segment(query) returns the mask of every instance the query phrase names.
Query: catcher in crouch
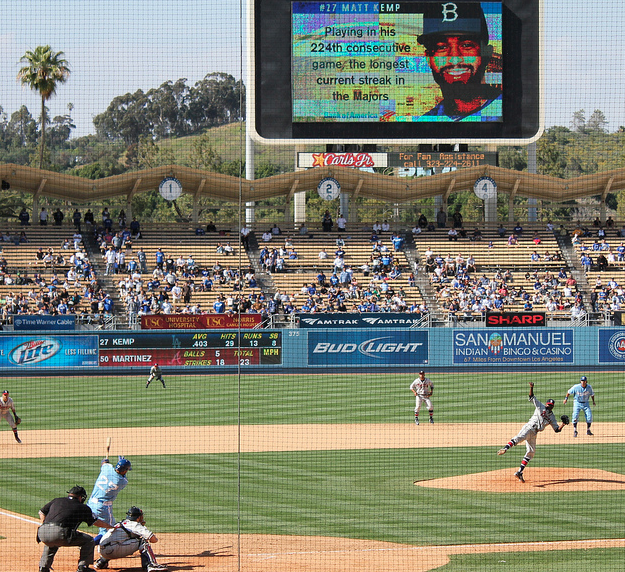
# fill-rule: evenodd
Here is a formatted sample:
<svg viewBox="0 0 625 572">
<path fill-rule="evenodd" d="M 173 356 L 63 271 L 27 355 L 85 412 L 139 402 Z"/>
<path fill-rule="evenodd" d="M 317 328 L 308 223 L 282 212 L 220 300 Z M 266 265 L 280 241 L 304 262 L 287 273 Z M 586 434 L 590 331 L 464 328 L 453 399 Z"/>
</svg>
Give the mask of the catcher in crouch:
<svg viewBox="0 0 625 572">
<path fill-rule="evenodd" d="M 158 543 L 158 538 L 146 527 L 143 512 L 139 507 L 133 506 L 127 511 L 127 518 L 105 533 L 100 542 L 99 548 L 101 556 L 94 565 L 95 569 L 104 569 L 108 568 L 110 560 L 122 558 L 133 554 L 139 550 L 143 570 L 150 572 L 164 571 L 168 570 L 167 566 L 157 563 L 156 558 L 149 543 Z"/>
<path fill-rule="evenodd" d="M 534 383 L 530 381 L 529 399 L 535 407 L 535 411 L 530 420 L 526 423 L 518 434 L 514 437 L 502 448 L 498 451 L 497 455 L 503 455 L 512 447 L 524 441 L 526 442 L 526 453 L 521 462 L 519 470 L 514 474 L 521 482 L 525 482 L 523 472 L 530 460 L 534 457 L 536 445 L 537 434 L 545 429 L 547 425 L 551 425 L 556 433 L 560 432 L 564 426 L 569 424 L 570 421 L 567 415 L 561 415 L 561 424 L 559 425 L 553 412 L 553 408 L 555 404 L 554 400 L 550 399 L 544 404 L 539 401 L 533 394 Z"/>
</svg>

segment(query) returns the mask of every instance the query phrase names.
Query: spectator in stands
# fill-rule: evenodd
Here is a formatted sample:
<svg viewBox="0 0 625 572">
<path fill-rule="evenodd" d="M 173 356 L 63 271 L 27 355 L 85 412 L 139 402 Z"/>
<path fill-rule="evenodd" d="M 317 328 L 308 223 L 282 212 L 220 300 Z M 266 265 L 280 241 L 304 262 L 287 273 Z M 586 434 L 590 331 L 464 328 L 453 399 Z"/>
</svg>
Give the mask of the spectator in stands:
<svg viewBox="0 0 625 572">
<path fill-rule="evenodd" d="M 262 236 L 262 240 L 265 242 L 268 242 L 272 240 L 273 236 L 273 235 L 270 228 L 269 230 L 265 231 Z"/>
<path fill-rule="evenodd" d="M 382 224 L 381 229 L 382 232 L 389 232 L 390 230 L 390 225 L 386 219 L 385 219 Z"/>
<path fill-rule="evenodd" d="M 47 226 L 48 214 L 48 213 L 45 207 L 42 207 L 42 208 L 39 214 L 39 222 L 40 226 Z"/>
<path fill-rule="evenodd" d="M 515 233 L 513 233 L 509 236 L 508 241 L 508 247 L 514 246 L 518 248 L 519 244 L 517 236 Z"/>
<path fill-rule="evenodd" d="M 423 232 L 421 227 L 417 224 L 412 228 L 412 231 L 411 231 L 414 238 L 418 237 L 422 232 Z M 377 240 L 377 235 L 376 238 Z"/>
<path fill-rule="evenodd" d="M 541 244 L 542 241 L 540 236 L 538 232 L 536 231 L 533 236 L 532 241 L 537 245 Z"/>
<path fill-rule="evenodd" d="M 304 222 L 302 222 L 298 230 L 298 234 L 301 236 L 305 236 L 309 234 L 308 228 Z"/>
<path fill-rule="evenodd" d="M 212 221 L 207 222 L 206 231 L 208 233 L 213 233 L 217 232 L 217 231 L 216 227 Z"/>
<path fill-rule="evenodd" d="M 427 217 L 422 213 L 419 214 L 417 225 L 422 229 L 423 229 L 427 228 L 428 222 Z"/>
<path fill-rule="evenodd" d="M 447 215 L 442 206 L 441 206 L 438 211 L 436 216 L 436 220 L 438 228 L 445 228 L 446 226 L 447 219 Z"/>
<path fill-rule="evenodd" d="M 29 241 L 25 232 L 26 231 L 21 231 L 19 237 L 19 243 L 21 244 L 28 243 Z"/>
<path fill-rule="evenodd" d="M 608 262 L 606 257 L 602 251 L 597 258 L 596 262 L 598 270 L 602 272 L 606 271 L 608 267 Z"/>
<path fill-rule="evenodd" d="M 53 213 L 54 226 L 62 226 L 62 222 L 64 218 L 64 215 L 62 211 L 57 206 L 57 208 Z"/>
<path fill-rule="evenodd" d="M 463 224 L 463 217 L 459 209 L 452 215 L 453 227 L 457 229 L 462 228 Z"/>
<path fill-rule="evenodd" d="M 374 233 L 379 234 L 382 230 L 382 225 L 376 220 L 372 227 L 373 234 Z"/>
<path fill-rule="evenodd" d="M 481 241 L 482 239 L 482 234 L 478 227 L 476 227 L 473 232 L 471 238 L 472 241 Z"/>
<path fill-rule="evenodd" d="M 88 229 L 94 226 L 95 225 L 95 221 L 94 214 L 91 209 L 88 209 L 84 216 L 84 221 L 87 226 Z M 76 213 L 74 213 L 75 217 Z"/>
<path fill-rule="evenodd" d="M 609 216 L 606 221 L 606 227 L 610 229 L 614 228 L 614 219 L 613 221 L 612 216 Z"/>
<path fill-rule="evenodd" d="M 522 235 L 524 230 L 520 222 L 517 222 L 513 230 L 515 235 L 520 238 Z"/>
<path fill-rule="evenodd" d="M 531 258 L 531 262 L 539 262 L 541 258 L 541 257 L 537 251 L 535 250 L 534 250 L 531 255 L 530 260 Z"/>
<path fill-rule="evenodd" d="M 345 232 L 346 230 L 347 219 L 344 217 L 342 213 L 340 213 L 337 219 L 337 228 L 338 232 Z"/>
<path fill-rule="evenodd" d="M 325 249 L 323 247 L 318 254 L 318 259 L 320 260 L 324 260 L 328 258 L 328 255 Z"/>
<path fill-rule="evenodd" d="M 547 232 L 551 232 L 551 233 L 555 232 L 555 226 L 552 222 L 551 220 L 548 220 L 546 227 Z"/>
<path fill-rule="evenodd" d="M 330 213 L 329 210 L 326 210 L 322 218 L 321 225 L 322 223 L 322 228 L 323 232 L 331 232 L 332 230 L 333 225 L 333 221 Z"/>
<path fill-rule="evenodd" d="M 584 253 L 581 258 L 581 264 L 583 269 L 585 273 L 588 273 L 591 269 L 593 262 L 591 256 L 586 253 Z"/>
<path fill-rule="evenodd" d="M 458 239 L 458 231 L 456 227 L 454 225 L 448 232 L 448 240 L 451 241 L 457 241 Z"/>
<path fill-rule="evenodd" d="M 137 217 L 133 217 L 129 227 L 131 236 L 133 239 L 137 239 L 141 238 L 140 223 L 136 218 Z"/>
<path fill-rule="evenodd" d="M 23 226 L 29 226 L 30 215 L 29 214 L 26 209 L 27 208 L 22 208 L 18 216 L 19 221 L 20 219 L 20 224 Z"/>
<path fill-rule="evenodd" d="M 282 233 L 282 232 L 279 226 L 275 223 L 274 223 L 271 229 L 271 234 L 275 236 L 281 235 Z"/>
</svg>

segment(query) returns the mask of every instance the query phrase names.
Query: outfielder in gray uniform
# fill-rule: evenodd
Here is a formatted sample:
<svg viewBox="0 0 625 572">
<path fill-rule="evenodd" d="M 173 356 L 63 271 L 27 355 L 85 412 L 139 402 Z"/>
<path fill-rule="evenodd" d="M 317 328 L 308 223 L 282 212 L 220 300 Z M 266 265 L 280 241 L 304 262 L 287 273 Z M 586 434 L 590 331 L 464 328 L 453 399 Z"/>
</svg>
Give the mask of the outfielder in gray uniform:
<svg viewBox="0 0 625 572">
<path fill-rule="evenodd" d="M 148 572 L 167 571 L 167 566 L 157 563 L 156 558 L 149 543 L 158 543 L 158 538 L 146 527 L 143 512 L 139 507 L 133 506 L 127 511 L 127 518 L 105 533 L 100 542 L 99 548 L 101 556 L 93 566 L 97 569 L 104 569 L 108 568 L 110 560 L 122 558 L 133 554 L 138 551 L 140 552 L 142 568 Z"/>
<path fill-rule="evenodd" d="M 530 382 L 529 399 L 535 407 L 535 411 L 530 420 L 526 423 L 518 434 L 514 437 L 502 448 L 498 451 L 497 455 L 503 455 L 512 447 L 524 441 L 526 442 L 526 453 L 521 462 L 519 470 L 514 474 L 521 482 L 525 482 L 523 472 L 530 460 L 534 457 L 536 445 L 537 434 L 542 431 L 550 424 L 555 432 L 559 433 L 565 425 L 564 423 L 558 424 L 555 416 L 553 412 L 553 408 L 555 404 L 554 400 L 550 399 L 544 404 L 537 400 L 533 393 L 534 382 Z"/>
<path fill-rule="evenodd" d="M 421 370 L 419 373 L 419 377 L 413 381 L 410 387 L 416 399 L 415 406 L 415 424 L 419 426 L 419 412 L 422 403 L 425 403 L 428 408 L 429 416 L 429 421 L 432 425 L 434 423 L 433 416 L 433 406 L 431 398 L 433 394 L 434 385 L 429 378 L 425 378 L 425 371 Z"/>
</svg>

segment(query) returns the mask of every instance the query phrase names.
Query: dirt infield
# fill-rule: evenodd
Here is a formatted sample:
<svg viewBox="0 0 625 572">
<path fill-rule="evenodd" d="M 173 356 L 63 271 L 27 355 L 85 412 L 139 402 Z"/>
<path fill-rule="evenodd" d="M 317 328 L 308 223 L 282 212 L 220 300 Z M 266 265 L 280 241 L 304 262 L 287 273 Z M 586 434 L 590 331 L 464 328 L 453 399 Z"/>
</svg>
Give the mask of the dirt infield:
<svg viewBox="0 0 625 572">
<path fill-rule="evenodd" d="M 476 424 L 441 424 L 416 427 L 407 423 L 390 425 L 372 424 L 350 425 L 295 425 L 227 427 L 154 427 L 149 428 L 80 430 L 82 449 L 77 451 L 75 441 L 76 431 L 21 431 L 22 445 L 15 444 L 9 431 L 0 432 L 0 458 L 26 458 L 99 455 L 104 449 L 106 438 L 112 436 L 111 454 L 135 455 L 278 451 L 486 446 L 499 447 L 518 430 L 518 424 L 480 424 L 476 434 Z M 173 570 L 227 572 L 336 572 L 354 569 L 364 572 L 391 570 L 395 572 L 425 572 L 446 564 L 451 555 L 519 551 L 625 547 L 625 539 L 545 543 L 486 544 L 455 546 L 409 546 L 377 541 L 327 537 L 201 534 L 163 534 L 154 548 L 160 560 Z M 514 478 L 508 461 L 505 470 L 415 482 L 419 486 L 497 492 L 521 492 L 611 490 L 625 488 L 625 476 L 603 471 L 568 469 L 527 468 L 525 484 Z M 42 548 L 34 541 L 38 522 L 33 516 L 19 515 L 0 509 L 0 536 L 7 538 L 0 541 L 0 572 L 35 569 Z M 541 436 L 541 444 L 591 442 L 618 443 L 625 441 L 625 423 L 593 424 L 595 436 L 573 439 L 571 435 L 558 435 L 548 432 Z M 55 572 L 75 571 L 78 549 L 61 549 L 55 560 Z M 111 563 L 112 570 L 137 571 L 141 569 L 138 556 Z"/>
</svg>

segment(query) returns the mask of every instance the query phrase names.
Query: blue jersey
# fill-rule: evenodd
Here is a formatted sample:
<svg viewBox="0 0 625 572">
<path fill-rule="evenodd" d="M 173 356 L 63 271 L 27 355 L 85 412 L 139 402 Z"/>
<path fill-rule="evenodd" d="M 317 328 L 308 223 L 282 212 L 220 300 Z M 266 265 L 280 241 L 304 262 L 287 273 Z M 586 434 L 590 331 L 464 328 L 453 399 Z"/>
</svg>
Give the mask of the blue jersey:
<svg viewBox="0 0 625 572">
<path fill-rule="evenodd" d="M 590 384 L 587 384 L 585 388 L 580 383 L 575 385 L 568 390 L 568 394 L 574 397 L 575 401 L 581 404 L 587 404 L 591 396 L 595 396 L 593 390 Z"/>
<path fill-rule="evenodd" d="M 95 484 L 89 500 L 89 504 L 100 503 L 106 503 L 111 504 L 116 498 L 119 492 L 124 489 L 128 482 L 126 476 L 122 475 L 117 472 L 112 464 L 106 462 L 102 464 L 100 473 Z"/>
</svg>

